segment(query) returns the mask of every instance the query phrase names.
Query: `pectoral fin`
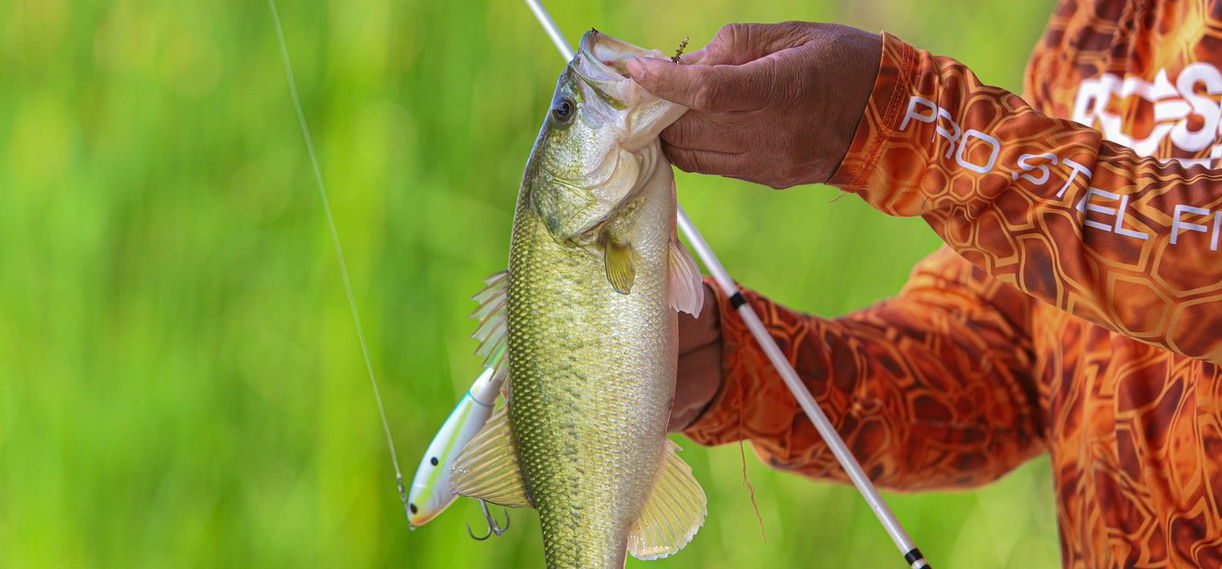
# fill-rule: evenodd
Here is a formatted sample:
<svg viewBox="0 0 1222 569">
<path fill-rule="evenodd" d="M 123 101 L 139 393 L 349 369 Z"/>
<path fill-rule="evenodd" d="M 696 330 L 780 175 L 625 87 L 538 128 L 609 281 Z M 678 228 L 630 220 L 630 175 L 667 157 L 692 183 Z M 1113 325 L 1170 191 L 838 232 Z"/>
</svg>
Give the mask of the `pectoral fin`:
<svg viewBox="0 0 1222 569">
<path fill-rule="evenodd" d="M 508 415 L 504 407 L 494 413 L 480 432 L 475 435 L 455 460 L 451 476 L 451 485 L 455 492 L 462 495 L 509 507 L 533 507 L 525 491 L 509 427 Z"/>
<path fill-rule="evenodd" d="M 669 264 L 669 300 L 670 306 L 679 311 L 688 313 L 694 316 L 698 316 L 702 310 L 705 291 L 700 273 L 695 262 L 676 236 L 671 239 L 668 258 Z"/>
<path fill-rule="evenodd" d="M 664 443 L 666 447 L 663 469 L 640 517 L 631 528 L 628 540 L 628 550 L 635 558 L 646 560 L 661 558 L 676 553 L 691 541 L 703 523 L 706 513 L 706 497 L 698 482 L 693 478 L 690 467 L 675 454 L 680 448 L 668 439 Z"/>
<path fill-rule="evenodd" d="M 621 294 L 628 294 L 635 280 L 636 272 L 637 254 L 630 243 L 619 241 L 604 231 L 601 240 L 603 247 L 606 275 L 615 290 Z"/>
</svg>

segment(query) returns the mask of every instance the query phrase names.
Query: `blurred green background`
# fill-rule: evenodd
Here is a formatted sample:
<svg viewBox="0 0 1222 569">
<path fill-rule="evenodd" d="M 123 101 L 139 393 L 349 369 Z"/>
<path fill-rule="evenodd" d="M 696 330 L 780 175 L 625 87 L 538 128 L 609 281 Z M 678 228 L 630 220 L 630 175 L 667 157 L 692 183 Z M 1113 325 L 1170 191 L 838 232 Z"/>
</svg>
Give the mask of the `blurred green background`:
<svg viewBox="0 0 1222 569">
<path fill-rule="evenodd" d="M 408 533 L 286 84 L 267 6 L 263 1 L 9 0 L 0 4 L 0 484 L 0 567 L 543 567 L 537 517 L 517 511 L 509 534 L 481 544 L 469 540 L 463 524 L 481 519 L 466 499 L 429 526 Z M 505 266 L 511 209 L 521 171 L 562 62 L 522 2 L 420 2 L 413 0 L 281 1 L 281 11 L 307 114 L 312 125 L 404 470 L 410 476 L 424 446 L 478 370 L 467 314 L 482 277 Z M 888 218 L 823 187 L 774 192 L 732 180 L 680 175 L 680 199 L 735 277 L 787 304 L 825 315 L 841 314 L 896 292 L 913 263 L 939 241 L 920 220 Z M 555 18 L 570 39 L 591 26 L 639 44 L 670 50 L 685 36 L 702 46 L 723 22 L 791 19 L 830 20 L 893 33 L 924 48 L 960 58 L 991 83 L 1020 90 L 1021 70 L 1053 3 L 954 0 L 583 2 L 550 2 Z M 895 549 L 853 490 L 767 470 L 748 453 L 747 464 L 768 536 L 762 539 L 741 476 L 737 446 L 707 449 L 680 440 L 710 498 L 710 517 L 694 542 L 676 557 L 631 567 L 898 567 Z M 900 518 L 937 567 L 1056 567 L 1059 563 L 1047 461 L 1037 460 L 997 483 L 971 492 L 889 495 Z"/>
</svg>

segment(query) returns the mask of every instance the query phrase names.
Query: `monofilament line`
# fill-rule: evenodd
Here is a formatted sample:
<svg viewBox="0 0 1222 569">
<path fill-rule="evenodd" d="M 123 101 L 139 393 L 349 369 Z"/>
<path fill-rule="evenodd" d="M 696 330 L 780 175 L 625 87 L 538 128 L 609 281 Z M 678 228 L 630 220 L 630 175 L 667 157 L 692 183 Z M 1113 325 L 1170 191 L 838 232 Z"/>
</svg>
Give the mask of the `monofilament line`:
<svg viewBox="0 0 1222 569">
<path fill-rule="evenodd" d="M 363 329 L 358 307 L 355 299 L 343 250 L 325 184 L 308 125 L 300 99 L 280 18 L 274 0 L 268 0 L 268 6 L 271 13 L 291 97 L 317 185 L 317 189 L 334 250 L 347 300 L 358 338 L 363 358 L 375 399 L 391 460 L 394 468 L 398 492 L 407 514 L 408 498 L 390 429 Z"/>
</svg>

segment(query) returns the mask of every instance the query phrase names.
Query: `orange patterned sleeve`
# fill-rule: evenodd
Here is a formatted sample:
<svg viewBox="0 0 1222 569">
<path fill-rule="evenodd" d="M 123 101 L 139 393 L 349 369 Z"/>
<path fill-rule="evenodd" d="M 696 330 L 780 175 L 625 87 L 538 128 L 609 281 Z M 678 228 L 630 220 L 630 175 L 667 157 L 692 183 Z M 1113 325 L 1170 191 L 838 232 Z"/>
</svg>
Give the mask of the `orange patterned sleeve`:
<svg viewBox="0 0 1222 569">
<path fill-rule="evenodd" d="M 1222 364 L 1222 197 L 1222 170 L 1140 156 L 1079 123 L 1044 116 L 1014 94 L 983 84 L 961 63 L 918 50 L 886 34 L 880 72 L 851 148 L 831 183 L 861 196 L 874 207 L 892 215 L 922 216 L 949 246 L 993 277 L 1047 303 L 1127 336 L 1195 358 Z"/>
<path fill-rule="evenodd" d="M 1044 449 L 1035 389 L 1031 376 L 1032 353 L 1028 327 L 1030 306 L 1014 288 L 1002 285 L 945 247 L 918 265 L 898 297 L 833 320 L 809 316 L 782 307 L 748 290 L 743 293 L 872 479 L 883 486 L 901 489 L 962 487 L 990 482 Z M 723 385 L 707 411 L 684 432 L 695 441 L 708 445 L 749 439 L 765 463 L 811 476 L 843 481 L 845 475 L 723 293 L 718 292 L 723 344 Z"/>
</svg>

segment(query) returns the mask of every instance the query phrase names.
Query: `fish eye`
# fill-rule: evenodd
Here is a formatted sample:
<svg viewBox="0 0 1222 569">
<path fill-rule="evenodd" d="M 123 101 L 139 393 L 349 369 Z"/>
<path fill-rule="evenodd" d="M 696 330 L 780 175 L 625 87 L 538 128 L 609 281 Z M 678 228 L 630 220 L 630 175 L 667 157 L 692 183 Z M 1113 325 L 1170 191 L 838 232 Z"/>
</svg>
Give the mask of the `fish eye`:
<svg viewBox="0 0 1222 569">
<path fill-rule="evenodd" d="M 551 112 L 554 119 L 562 123 L 567 123 L 574 116 L 574 105 L 571 100 L 566 98 L 561 100 L 553 107 Z"/>
</svg>

